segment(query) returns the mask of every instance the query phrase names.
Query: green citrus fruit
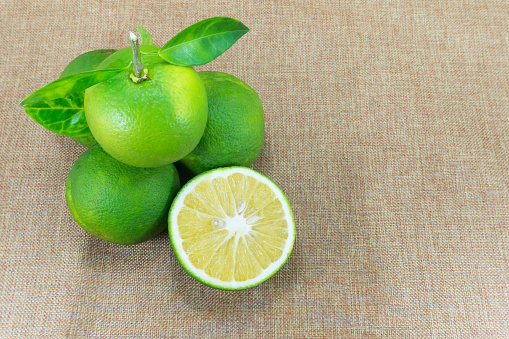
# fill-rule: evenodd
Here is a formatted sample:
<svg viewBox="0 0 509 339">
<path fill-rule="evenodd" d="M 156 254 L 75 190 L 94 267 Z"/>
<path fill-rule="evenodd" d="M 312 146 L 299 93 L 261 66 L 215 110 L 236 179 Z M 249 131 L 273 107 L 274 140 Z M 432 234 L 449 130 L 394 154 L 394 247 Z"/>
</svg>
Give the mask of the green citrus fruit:
<svg viewBox="0 0 509 339">
<path fill-rule="evenodd" d="M 85 93 L 85 113 L 91 132 L 104 150 L 118 160 L 133 166 L 146 167 L 155 167 L 175 162 L 189 153 L 197 146 L 206 126 L 207 114 L 207 98 L 204 86 L 197 73 L 192 67 L 174 66 L 161 59 L 156 52 L 161 48 L 154 46 L 140 46 L 142 53 L 154 53 L 150 55 L 142 55 L 142 60 L 150 79 L 136 84 L 130 77 L 132 67 L 115 77 L 87 89 Z M 101 69 L 126 67 L 132 59 L 132 51 L 129 47 L 118 51 L 103 61 L 97 68 Z"/>
<path fill-rule="evenodd" d="M 262 174 L 245 167 L 230 167 L 216 169 L 203 173 L 190 180 L 179 192 L 172 203 L 168 220 L 170 240 L 175 254 L 185 270 L 196 279 L 209 286 L 229 290 L 239 290 L 255 286 L 272 276 L 287 260 L 291 252 L 295 238 L 295 226 L 291 207 L 285 195 L 275 183 Z"/>
<path fill-rule="evenodd" d="M 233 76 L 222 72 L 199 72 L 207 93 L 209 112 L 207 124 L 203 137 L 197 147 L 182 159 L 181 163 L 194 173 L 197 174 L 214 168 L 230 166 L 250 166 L 256 159 L 262 150 L 264 135 L 264 113 L 261 101 L 256 92 L 244 82 Z"/>
<path fill-rule="evenodd" d="M 85 230 L 93 235 L 109 242 L 126 245 L 140 243 L 157 235 L 166 227 L 169 207 L 180 186 L 177 171 L 173 164 L 166 165 L 156 168 L 143 168 L 130 166 L 116 160 L 106 153 L 99 145 L 95 145 L 82 154 L 74 164 L 68 176 L 66 187 L 66 197 L 69 209 L 76 222 Z"/>
<path fill-rule="evenodd" d="M 111 49 L 103 49 L 99 50 L 90 51 L 80 55 L 71 61 L 66 67 L 61 74 L 60 78 L 83 72 L 90 71 L 94 70 L 102 61 L 115 52 L 115 50 Z M 93 136 L 88 128 L 83 136 L 72 137 L 74 140 L 83 145 L 89 147 L 96 144 L 97 142 Z"/>
</svg>

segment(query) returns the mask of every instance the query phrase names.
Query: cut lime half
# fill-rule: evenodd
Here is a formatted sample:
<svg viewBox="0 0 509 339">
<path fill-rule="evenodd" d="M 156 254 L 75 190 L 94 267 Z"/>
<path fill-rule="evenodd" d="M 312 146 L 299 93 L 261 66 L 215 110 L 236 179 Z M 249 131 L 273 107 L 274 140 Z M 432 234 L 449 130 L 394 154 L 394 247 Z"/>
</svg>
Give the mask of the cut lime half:
<svg viewBox="0 0 509 339">
<path fill-rule="evenodd" d="M 229 290 L 238 290 L 256 286 L 270 277 L 285 263 L 291 252 L 295 238 L 295 226 L 291 207 L 284 193 L 275 183 L 265 176 L 251 169 L 243 167 L 216 168 L 194 178 L 183 187 L 172 203 L 169 218 L 169 228 L 170 240 L 176 255 L 185 270 L 196 279 L 211 287 Z"/>
</svg>

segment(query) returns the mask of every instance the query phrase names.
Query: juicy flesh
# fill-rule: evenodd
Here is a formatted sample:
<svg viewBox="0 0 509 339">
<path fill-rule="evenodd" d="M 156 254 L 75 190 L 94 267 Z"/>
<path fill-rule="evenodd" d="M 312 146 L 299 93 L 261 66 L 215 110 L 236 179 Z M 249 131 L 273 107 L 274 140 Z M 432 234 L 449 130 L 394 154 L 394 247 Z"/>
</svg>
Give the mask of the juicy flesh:
<svg viewBox="0 0 509 339">
<path fill-rule="evenodd" d="M 202 270 L 209 276 L 226 282 L 233 281 L 245 281 L 256 277 L 272 263 L 280 258 L 288 238 L 288 226 L 282 204 L 267 184 L 259 182 L 255 178 L 239 173 L 235 173 L 225 178 L 219 177 L 201 182 L 184 198 L 184 205 L 180 211 L 177 220 L 179 233 L 182 240 L 182 246 L 190 261 L 195 267 Z"/>
</svg>

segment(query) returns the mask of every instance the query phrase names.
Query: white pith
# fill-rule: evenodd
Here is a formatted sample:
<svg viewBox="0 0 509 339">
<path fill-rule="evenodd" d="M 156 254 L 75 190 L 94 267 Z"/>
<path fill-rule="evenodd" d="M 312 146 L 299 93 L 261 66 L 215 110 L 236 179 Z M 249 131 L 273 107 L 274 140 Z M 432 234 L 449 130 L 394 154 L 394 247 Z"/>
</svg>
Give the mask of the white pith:
<svg viewBox="0 0 509 339">
<path fill-rule="evenodd" d="M 185 269 L 196 278 L 206 284 L 216 287 L 230 289 L 240 289 L 255 285 L 260 282 L 265 280 L 277 271 L 287 259 L 292 249 L 295 236 L 295 230 L 292 212 L 288 202 L 285 196 L 282 192 L 271 180 L 248 168 L 238 167 L 232 167 L 213 171 L 202 175 L 196 180 L 192 181 L 186 185 L 178 195 L 173 203 L 170 215 L 170 236 L 175 252 Z M 226 178 L 230 175 L 235 173 L 240 173 L 254 178 L 261 183 L 268 185 L 281 203 L 287 225 L 288 236 L 281 255 L 279 259 L 272 263 L 257 276 L 255 278 L 243 281 L 232 281 L 226 282 L 209 276 L 204 270 L 196 268 L 191 262 L 186 254 L 182 245 L 183 241 L 180 237 L 177 220 L 178 215 L 184 204 L 185 197 L 201 182 L 205 180 L 211 181 L 218 177 Z M 237 216 L 221 219 L 217 219 L 217 227 L 228 230 L 229 234 L 226 239 L 245 237 L 251 230 L 251 224 L 257 221 L 251 217 L 247 221 L 243 215 L 243 207 L 241 203 L 237 207 Z"/>
</svg>

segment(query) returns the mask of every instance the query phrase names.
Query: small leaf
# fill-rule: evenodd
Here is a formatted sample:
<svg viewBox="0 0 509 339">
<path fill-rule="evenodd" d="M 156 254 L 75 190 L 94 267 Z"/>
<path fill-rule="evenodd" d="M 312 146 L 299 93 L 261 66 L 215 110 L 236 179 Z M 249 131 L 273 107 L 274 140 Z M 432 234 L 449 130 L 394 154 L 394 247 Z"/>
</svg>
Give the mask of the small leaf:
<svg viewBox="0 0 509 339">
<path fill-rule="evenodd" d="M 71 94 L 84 91 L 87 88 L 109 79 L 121 73 L 125 69 L 107 69 L 103 70 L 99 70 L 74 74 L 57 80 L 37 90 L 32 93 L 19 104 L 23 105 L 40 101 L 47 101 L 65 97 Z"/>
<path fill-rule="evenodd" d="M 152 45 L 154 46 L 153 40 L 151 34 L 144 29 L 139 25 L 138 24 L 138 29 L 141 39 L 141 45 Z"/>
<path fill-rule="evenodd" d="M 164 59 L 169 62 L 176 65 L 184 66 L 203 65 L 213 60 L 230 48 L 239 38 L 249 31 L 247 27 L 239 21 L 226 17 L 215 17 L 206 19 L 192 25 L 182 31 L 173 38 L 159 51 L 159 55 Z"/>
<path fill-rule="evenodd" d="M 95 50 L 84 53 L 78 56 L 69 63 L 59 77 L 62 78 L 74 74 L 89 71 L 95 70 L 100 63 L 105 59 L 115 52 L 117 51 L 113 49 L 101 49 L 99 50 Z"/>
<path fill-rule="evenodd" d="M 84 95 L 82 91 L 62 98 L 58 98 L 53 100 L 41 101 L 29 103 L 25 106 L 25 112 L 38 123 L 50 131 L 60 134 L 72 137 L 86 135 L 90 133 L 86 119 L 83 104 Z"/>
</svg>

